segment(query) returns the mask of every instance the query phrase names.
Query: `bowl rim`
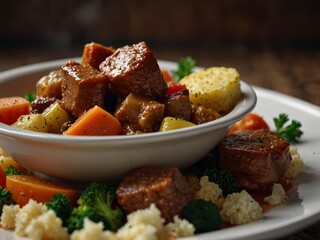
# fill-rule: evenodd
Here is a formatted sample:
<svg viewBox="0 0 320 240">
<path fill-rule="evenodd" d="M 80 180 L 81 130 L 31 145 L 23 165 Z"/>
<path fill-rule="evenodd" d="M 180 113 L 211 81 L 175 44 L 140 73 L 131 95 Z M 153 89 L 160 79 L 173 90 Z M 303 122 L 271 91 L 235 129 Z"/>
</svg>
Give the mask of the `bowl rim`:
<svg viewBox="0 0 320 240">
<path fill-rule="evenodd" d="M 132 135 L 102 136 L 65 136 L 60 134 L 48 133 L 42 133 L 19 129 L 2 123 L 0 123 L 0 135 L 8 136 L 13 138 L 30 140 L 51 143 L 74 143 L 88 145 L 100 143 L 105 143 L 132 142 L 164 141 L 169 138 L 179 138 L 185 136 L 195 136 L 205 132 L 207 132 L 229 126 L 242 118 L 253 110 L 257 101 L 257 97 L 255 92 L 251 86 L 242 80 L 240 80 L 240 84 L 242 95 L 242 97 L 234 108 L 228 113 L 222 117 L 216 120 L 191 127 L 162 132 L 156 132 Z M 13 78 L 29 74 L 47 70 L 49 71 L 61 66 L 68 61 L 72 60 L 79 61 L 80 58 L 68 58 L 32 64 L 23 66 L 0 72 L 0 85 L 5 82 L 9 81 Z M 170 61 L 158 60 L 159 68 L 173 70 L 177 63 Z M 203 69 L 201 67 L 197 67 L 195 70 Z"/>
</svg>

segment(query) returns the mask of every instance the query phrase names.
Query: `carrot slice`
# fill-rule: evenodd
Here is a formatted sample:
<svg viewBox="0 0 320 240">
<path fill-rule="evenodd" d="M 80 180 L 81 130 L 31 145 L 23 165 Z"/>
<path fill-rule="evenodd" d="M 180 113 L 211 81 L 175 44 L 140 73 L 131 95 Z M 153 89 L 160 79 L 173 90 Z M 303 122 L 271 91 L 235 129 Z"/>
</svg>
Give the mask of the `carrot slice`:
<svg viewBox="0 0 320 240">
<path fill-rule="evenodd" d="M 164 69 L 162 70 L 161 71 L 164 81 L 168 84 L 166 85 L 177 83 L 169 72 L 169 71 Z"/>
<path fill-rule="evenodd" d="M 22 97 L 16 96 L 12 96 L 14 97 L 10 97 L 0 98 L 0 122 L 10 125 L 17 121 L 17 120 L 21 115 L 25 115 L 30 113 L 31 107 L 31 103 Z"/>
<path fill-rule="evenodd" d="M 96 106 L 90 109 L 77 119 L 75 123 L 64 132 L 64 135 L 118 135 L 122 134 L 122 128 L 120 122 L 112 115 L 100 107 Z"/>
<path fill-rule="evenodd" d="M 75 204 L 81 193 L 80 189 L 56 182 L 44 179 L 39 178 L 34 176 L 24 175 L 13 175 L 6 177 L 6 188 L 12 192 L 12 197 L 15 202 L 21 206 L 23 206 L 28 203 L 29 199 L 32 199 L 38 202 L 44 203 L 52 198 L 54 194 L 60 193 L 65 194 L 69 199 L 72 205 L 76 205 Z"/>
</svg>

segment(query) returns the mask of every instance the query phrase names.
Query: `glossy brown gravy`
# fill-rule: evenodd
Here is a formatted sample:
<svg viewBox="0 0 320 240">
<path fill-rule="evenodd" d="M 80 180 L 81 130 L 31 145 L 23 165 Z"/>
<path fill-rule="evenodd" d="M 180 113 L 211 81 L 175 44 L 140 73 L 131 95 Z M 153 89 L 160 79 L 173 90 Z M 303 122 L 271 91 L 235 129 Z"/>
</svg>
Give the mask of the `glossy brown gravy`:
<svg viewBox="0 0 320 240">
<path fill-rule="evenodd" d="M 271 195 L 272 191 L 271 189 L 269 190 L 259 191 L 255 191 L 253 192 L 249 191 L 249 193 L 255 201 L 257 201 L 260 205 L 264 213 L 273 208 L 274 207 L 275 207 L 278 205 L 274 206 L 270 205 L 264 201 L 264 198 Z M 292 182 L 286 179 L 282 179 L 279 183 L 282 185 L 286 193 L 288 193 L 290 189 L 291 189 L 293 185 Z"/>
</svg>

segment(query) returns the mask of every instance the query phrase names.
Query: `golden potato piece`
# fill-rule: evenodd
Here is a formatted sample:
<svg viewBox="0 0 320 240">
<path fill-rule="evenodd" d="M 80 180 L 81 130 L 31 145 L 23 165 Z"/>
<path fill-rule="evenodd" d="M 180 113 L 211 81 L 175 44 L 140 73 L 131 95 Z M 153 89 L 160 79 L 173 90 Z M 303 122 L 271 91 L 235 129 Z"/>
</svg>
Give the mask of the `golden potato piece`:
<svg viewBox="0 0 320 240">
<path fill-rule="evenodd" d="M 191 103 L 195 106 L 203 106 L 214 110 L 219 113 L 227 112 L 231 110 L 236 104 L 241 96 L 240 81 L 240 76 L 237 70 L 233 68 L 219 67 L 211 67 L 206 69 L 200 70 L 189 75 L 181 79 L 180 83 L 185 85 L 189 91 Z"/>
<path fill-rule="evenodd" d="M 160 132 L 164 131 L 168 131 L 177 129 L 184 128 L 194 126 L 196 125 L 193 123 L 182 119 L 170 117 L 165 117 L 162 122 L 159 130 Z"/>
<path fill-rule="evenodd" d="M 21 129 L 28 130 L 38 132 L 48 132 L 48 126 L 44 117 L 42 114 L 27 114 L 29 115 L 24 115 L 20 116 L 16 122 L 11 125 L 13 126 Z"/>
</svg>

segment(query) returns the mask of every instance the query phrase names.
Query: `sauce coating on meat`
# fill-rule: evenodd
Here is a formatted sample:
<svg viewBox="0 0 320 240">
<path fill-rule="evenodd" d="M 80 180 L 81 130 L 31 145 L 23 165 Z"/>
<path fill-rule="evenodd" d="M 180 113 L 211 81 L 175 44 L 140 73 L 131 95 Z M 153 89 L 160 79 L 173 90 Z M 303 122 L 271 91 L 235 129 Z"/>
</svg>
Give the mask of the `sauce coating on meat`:
<svg viewBox="0 0 320 240">
<path fill-rule="evenodd" d="M 129 213 L 139 209 L 143 209 L 149 207 L 151 203 L 154 203 L 161 212 L 162 217 L 168 222 L 172 221 L 175 215 L 179 215 L 184 207 L 192 198 L 192 194 L 187 181 L 177 167 L 163 169 L 159 168 L 144 168 L 138 169 L 128 174 L 119 185 L 116 191 L 117 196 L 120 204 L 125 211 Z"/>
<path fill-rule="evenodd" d="M 101 75 L 98 70 L 95 69 L 89 65 L 82 65 L 76 62 L 71 61 L 66 64 L 62 66 L 64 77 L 62 83 L 62 103 L 64 108 L 75 116 L 80 117 L 83 113 L 96 105 L 104 108 L 105 101 L 105 97 L 107 88 L 107 82 L 105 76 Z"/>
<path fill-rule="evenodd" d="M 113 54 L 115 51 L 116 50 L 111 47 L 107 47 L 97 43 L 93 42 L 92 42 L 85 45 L 84 48 L 82 56 L 82 64 L 85 65 L 89 65 L 98 70 L 101 63 L 102 62 L 109 56 Z"/>
<path fill-rule="evenodd" d="M 109 79 L 111 89 L 117 96 L 123 99 L 131 93 L 133 94 L 142 96 L 157 100 L 163 98 L 167 90 L 167 85 L 164 80 L 157 62 L 151 50 L 144 41 L 139 43 L 117 49 L 115 53 L 105 59 L 106 60 L 100 64 L 100 71 Z"/>
<path fill-rule="evenodd" d="M 236 178 L 240 188 L 251 190 L 263 190 L 271 186 L 275 183 L 279 182 L 285 173 L 291 160 L 291 156 L 289 152 L 289 143 L 273 132 L 266 130 L 247 130 L 245 131 L 240 131 L 234 134 L 230 135 L 223 139 L 219 146 L 219 150 L 220 156 L 219 165 L 221 169 L 231 172 Z"/>
</svg>

